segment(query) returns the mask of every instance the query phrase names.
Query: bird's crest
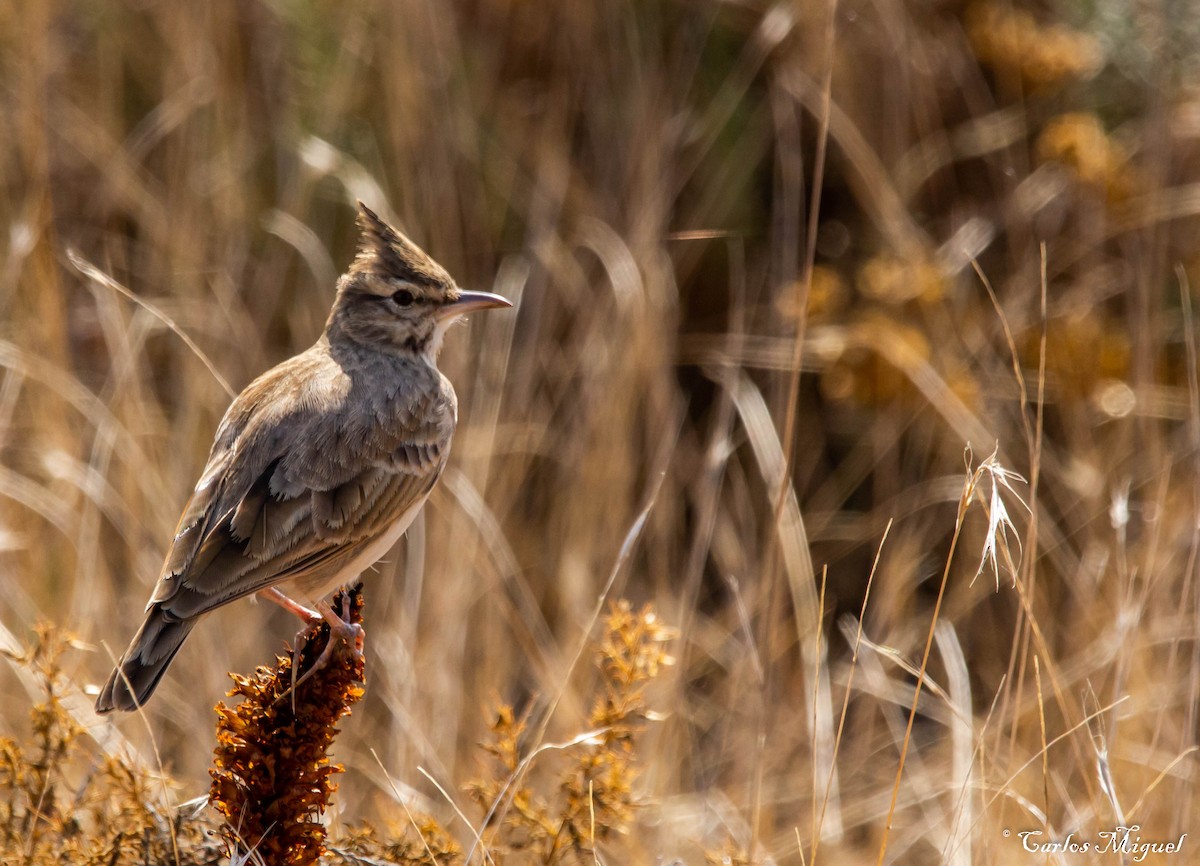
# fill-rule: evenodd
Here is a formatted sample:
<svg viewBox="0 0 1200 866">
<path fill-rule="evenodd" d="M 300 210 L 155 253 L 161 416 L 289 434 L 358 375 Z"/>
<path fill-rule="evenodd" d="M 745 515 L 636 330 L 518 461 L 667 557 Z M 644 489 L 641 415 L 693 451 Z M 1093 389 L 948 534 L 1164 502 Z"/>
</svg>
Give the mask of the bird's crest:
<svg viewBox="0 0 1200 866">
<path fill-rule="evenodd" d="M 452 280 L 442 267 L 435 262 L 413 242 L 378 216 L 374 211 L 359 200 L 357 222 L 360 229 L 358 252 L 350 268 L 350 273 L 370 273 L 437 285 L 452 284 Z"/>
</svg>

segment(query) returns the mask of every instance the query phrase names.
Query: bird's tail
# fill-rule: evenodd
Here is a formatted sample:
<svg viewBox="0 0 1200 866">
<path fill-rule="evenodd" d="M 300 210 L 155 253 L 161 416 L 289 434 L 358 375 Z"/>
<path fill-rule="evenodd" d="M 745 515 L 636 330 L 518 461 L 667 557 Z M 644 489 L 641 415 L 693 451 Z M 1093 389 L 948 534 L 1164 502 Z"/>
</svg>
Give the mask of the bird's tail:
<svg viewBox="0 0 1200 866">
<path fill-rule="evenodd" d="M 130 711 L 144 705 L 151 695 L 195 623 L 194 618 L 180 619 L 170 616 L 156 603 L 149 608 L 145 620 L 97 698 L 95 708 L 98 713 L 107 713 L 115 709 Z"/>
</svg>

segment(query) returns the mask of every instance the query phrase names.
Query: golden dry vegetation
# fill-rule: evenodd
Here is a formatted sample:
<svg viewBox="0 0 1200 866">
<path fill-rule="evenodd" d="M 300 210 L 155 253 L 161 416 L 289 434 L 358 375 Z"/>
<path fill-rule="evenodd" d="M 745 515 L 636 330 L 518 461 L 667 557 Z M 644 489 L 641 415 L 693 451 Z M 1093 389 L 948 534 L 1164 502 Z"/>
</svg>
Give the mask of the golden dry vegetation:
<svg viewBox="0 0 1200 866">
<path fill-rule="evenodd" d="M 202 805 L 227 675 L 272 660 L 296 628 L 281 612 L 240 601 L 198 626 L 143 715 L 98 720 L 87 700 L 136 626 L 165 547 L 231 393 L 316 338 L 354 241 L 354 198 L 395 219 L 466 286 L 496 290 L 518 304 L 455 330 L 442 359 L 462 404 L 452 467 L 405 542 L 366 579 L 367 685 L 332 749 L 345 771 L 325 817 L 345 862 L 1027 864 L 1018 833 L 1087 840 L 1134 823 L 1143 842 L 1185 841 L 1184 863 L 1200 846 L 1200 407 L 1195 310 L 1200 274 L 1200 14 L 1190 4 L 1093 2 L 858 2 L 294 0 L 15 0 L 0 10 L 0 545 L 0 689 L 0 861 L 41 864 L 100 849 L 98 863 L 215 862 L 217 817 Z M 627 741 L 606 663 L 613 633 L 598 611 L 637 612 L 646 601 L 672 629 L 671 665 L 631 684 L 640 720 Z M 115 847 L 95 849 L 97 828 L 119 831 Z M 504 818 L 484 823 L 499 796 Z"/>
</svg>

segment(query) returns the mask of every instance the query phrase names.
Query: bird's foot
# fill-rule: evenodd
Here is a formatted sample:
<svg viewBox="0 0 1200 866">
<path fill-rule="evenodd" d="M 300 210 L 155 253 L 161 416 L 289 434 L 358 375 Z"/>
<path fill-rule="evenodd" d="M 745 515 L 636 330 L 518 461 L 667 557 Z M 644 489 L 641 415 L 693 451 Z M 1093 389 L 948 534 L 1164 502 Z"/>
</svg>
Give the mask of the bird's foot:
<svg viewBox="0 0 1200 866">
<path fill-rule="evenodd" d="M 322 600 L 317 602 L 317 609 L 330 627 L 330 638 L 321 658 L 328 655 L 337 637 L 337 642 L 345 647 L 356 661 L 362 657 L 365 639 L 365 631 L 362 625 L 350 621 L 350 592 L 342 589 L 342 615 L 335 611 L 329 603 Z"/>
<path fill-rule="evenodd" d="M 339 615 L 328 602 L 321 600 L 316 603 L 317 612 L 313 612 L 318 622 L 322 619 L 329 625 L 330 632 L 324 648 L 319 657 L 305 673 L 296 679 L 299 657 L 300 641 L 304 631 L 297 637 L 295 658 L 293 666 L 293 683 L 289 690 L 294 700 L 295 690 L 311 676 L 326 667 L 337 652 L 344 651 L 349 653 L 352 663 L 357 664 L 363 659 L 365 632 L 363 625 L 349 621 L 351 605 L 349 593 L 343 589 L 342 598 L 343 615 Z"/>
</svg>

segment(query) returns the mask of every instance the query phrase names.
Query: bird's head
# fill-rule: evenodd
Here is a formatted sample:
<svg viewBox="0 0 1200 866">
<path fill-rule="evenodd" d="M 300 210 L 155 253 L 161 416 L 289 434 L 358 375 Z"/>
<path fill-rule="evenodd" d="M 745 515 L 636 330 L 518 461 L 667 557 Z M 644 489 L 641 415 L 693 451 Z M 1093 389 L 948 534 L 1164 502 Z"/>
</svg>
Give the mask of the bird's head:
<svg viewBox="0 0 1200 866">
<path fill-rule="evenodd" d="M 326 327 L 327 333 L 338 332 L 353 340 L 380 348 L 422 355 L 436 360 L 445 330 L 461 315 L 483 309 L 512 306 L 508 300 L 493 293 L 461 290 L 445 270 L 410 240 L 383 220 L 363 203 L 359 201 L 357 221 L 360 231 L 358 252 L 348 271 L 339 279 L 337 296 Z"/>
</svg>

